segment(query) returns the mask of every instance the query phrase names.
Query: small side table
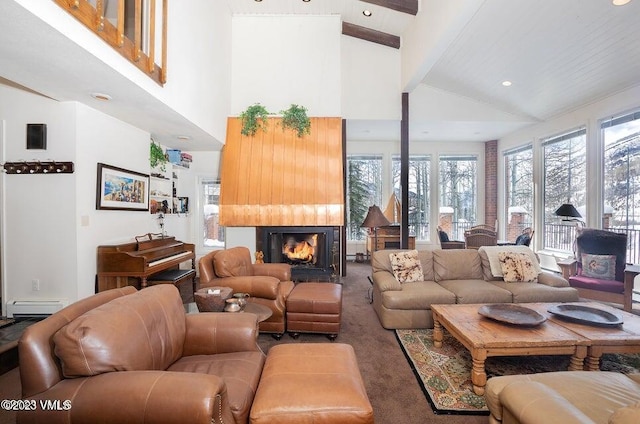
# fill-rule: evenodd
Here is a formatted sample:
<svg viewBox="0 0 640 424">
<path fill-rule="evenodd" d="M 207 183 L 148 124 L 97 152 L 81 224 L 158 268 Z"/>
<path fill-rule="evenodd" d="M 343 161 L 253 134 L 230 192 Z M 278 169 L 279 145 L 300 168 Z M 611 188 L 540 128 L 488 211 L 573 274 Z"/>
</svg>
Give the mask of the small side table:
<svg viewBox="0 0 640 424">
<path fill-rule="evenodd" d="M 640 265 L 626 265 L 624 273 L 624 294 L 625 294 L 623 307 L 625 311 L 630 312 L 632 311 L 633 296 L 634 290 L 634 280 L 636 276 L 640 274 Z"/>
<path fill-rule="evenodd" d="M 251 313 L 257 315 L 258 319 L 258 322 L 262 322 L 268 319 L 272 316 L 272 311 L 269 307 L 262 305 L 250 302 L 248 302 L 240 312 L 234 312 L 237 313 Z M 233 313 L 232 311 L 228 313 Z"/>
</svg>

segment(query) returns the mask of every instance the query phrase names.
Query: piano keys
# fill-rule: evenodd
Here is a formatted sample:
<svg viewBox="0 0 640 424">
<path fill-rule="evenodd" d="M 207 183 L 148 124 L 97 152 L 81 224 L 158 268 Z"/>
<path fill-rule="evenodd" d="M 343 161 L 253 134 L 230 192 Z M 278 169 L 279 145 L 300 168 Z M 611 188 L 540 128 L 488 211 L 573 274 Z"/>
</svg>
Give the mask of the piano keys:
<svg viewBox="0 0 640 424">
<path fill-rule="evenodd" d="M 133 285 L 141 289 L 147 286 L 149 281 L 153 280 L 153 276 L 168 270 L 180 270 L 180 264 L 191 260 L 190 268 L 183 273 L 177 273 L 183 276 L 174 282 L 178 284 L 187 279 L 191 279 L 195 290 L 195 244 L 185 243 L 175 239 L 175 237 L 149 233 L 145 235 L 135 237 L 135 241 L 119 244 L 97 246 L 97 269 L 96 292 L 129 285 Z"/>
</svg>

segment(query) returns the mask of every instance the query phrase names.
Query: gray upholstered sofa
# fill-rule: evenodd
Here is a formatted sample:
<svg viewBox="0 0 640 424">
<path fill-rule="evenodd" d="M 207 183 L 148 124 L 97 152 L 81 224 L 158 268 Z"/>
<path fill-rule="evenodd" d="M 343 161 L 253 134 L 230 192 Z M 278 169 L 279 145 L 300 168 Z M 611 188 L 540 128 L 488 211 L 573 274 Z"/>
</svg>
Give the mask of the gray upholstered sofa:
<svg viewBox="0 0 640 424">
<path fill-rule="evenodd" d="M 542 271 L 539 267 L 536 256 L 527 246 L 506 246 L 504 247 L 482 247 L 478 249 L 429 250 L 417 251 L 423 274 L 423 281 L 401 283 L 395 278 L 392 268 L 390 255 L 401 250 L 383 250 L 374 252 L 372 258 L 373 306 L 383 327 L 388 329 L 407 328 L 433 328 L 431 304 L 477 303 L 482 304 L 497 303 L 558 302 L 574 302 L 579 301 L 578 291 L 571 287 L 565 279 L 556 274 Z M 525 253 L 534 259 L 537 272 L 537 282 L 505 282 L 496 263 L 497 254 L 502 250 Z"/>
</svg>

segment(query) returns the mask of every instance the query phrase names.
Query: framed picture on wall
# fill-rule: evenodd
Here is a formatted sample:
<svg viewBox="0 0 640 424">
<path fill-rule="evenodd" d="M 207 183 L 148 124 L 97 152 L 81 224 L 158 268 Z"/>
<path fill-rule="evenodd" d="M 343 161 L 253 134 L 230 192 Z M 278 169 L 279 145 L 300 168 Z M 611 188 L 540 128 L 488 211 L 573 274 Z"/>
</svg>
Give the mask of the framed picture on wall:
<svg viewBox="0 0 640 424">
<path fill-rule="evenodd" d="M 96 209 L 101 210 L 122 210 L 145 211 L 149 211 L 149 186 L 150 182 L 149 175 L 112 166 L 107 165 L 102 163 L 98 163 L 97 170 L 97 180 Z"/>
</svg>

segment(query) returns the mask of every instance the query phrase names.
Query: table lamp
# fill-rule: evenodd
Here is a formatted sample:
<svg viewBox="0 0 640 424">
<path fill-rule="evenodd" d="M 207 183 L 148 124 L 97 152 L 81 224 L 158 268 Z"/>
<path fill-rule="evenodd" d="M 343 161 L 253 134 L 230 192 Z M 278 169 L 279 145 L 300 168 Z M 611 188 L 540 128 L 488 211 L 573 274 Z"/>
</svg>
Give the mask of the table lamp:
<svg viewBox="0 0 640 424">
<path fill-rule="evenodd" d="M 388 220 L 377 205 L 374 205 L 369 207 L 367 215 L 361 226 L 366 228 L 373 229 L 374 235 L 375 250 L 372 248 L 372 252 L 377 250 L 377 231 L 379 227 L 392 225 L 389 220 Z"/>
</svg>

